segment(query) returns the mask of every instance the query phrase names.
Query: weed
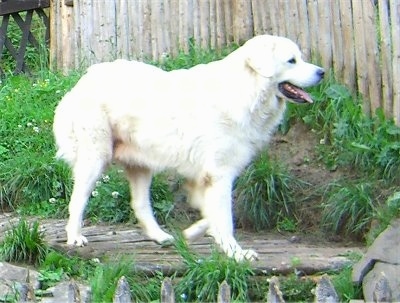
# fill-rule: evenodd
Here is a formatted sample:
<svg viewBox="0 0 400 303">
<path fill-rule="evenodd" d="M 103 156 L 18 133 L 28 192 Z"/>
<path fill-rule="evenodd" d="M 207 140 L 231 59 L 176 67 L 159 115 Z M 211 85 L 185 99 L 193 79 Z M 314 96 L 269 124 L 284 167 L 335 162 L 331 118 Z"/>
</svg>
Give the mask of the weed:
<svg viewBox="0 0 400 303">
<path fill-rule="evenodd" d="M 371 225 L 372 226 L 367 235 L 366 234 L 367 240 L 367 244 L 370 246 L 377 236 L 386 229 L 393 219 L 400 217 L 400 192 L 398 190 L 392 194 L 386 199 L 385 203 L 379 205 L 374 215 L 374 218 Z"/>
<path fill-rule="evenodd" d="M 370 182 L 359 180 L 343 183 L 340 182 L 332 185 L 326 200 L 322 205 L 322 225 L 328 230 L 338 233 L 343 233 L 358 238 L 362 237 L 363 235 L 368 229 L 370 225 L 377 207 L 377 202 L 375 199 L 375 186 Z"/>
<path fill-rule="evenodd" d="M 238 262 L 215 250 L 213 250 L 210 256 L 203 258 L 189 250 L 188 246 L 183 239 L 178 237 L 176 244 L 177 251 L 182 257 L 186 266 L 186 270 L 182 278 L 176 288 L 177 297 L 186 302 L 193 302 L 191 301 L 201 302 L 205 301 L 210 302 L 216 302 L 219 286 L 225 280 L 231 287 L 231 294 L 232 300 L 245 302 L 249 300 L 249 279 L 253 274 L 249 262 Z"/>
<path fill-rule="evenodd" d="M 153 278 L 149 278 L 134 271 L 134 265 L 133 261 L 123 257 L 122 259 L 98 266 L 95 271 L 94 276 L 90 279 L 91 281 L 92 298 L 93 302 L 112 302 L 118 281 L 123 276 L 124 276 L 131 288 L 131 292 L 136 300 L 140 302 L 149 302 L 159 297 L 161 282 L 159 277 Z"/>
<path fill-rule="evenodd" d="M 291 176 L 284 168 L 283 165 L 275 161 L 271 161 L 267 154 L 263 154 L 251 164 L 237 180 L 235 192 L 236 198 L 236 202 L 235 206 L 239 222 L 242 226 L 251 227 L 258 230 L 275 227 L 278 223 L 281 229 L 287 227 L 292 229 L 294 224 L 288 224 L 295 222 L 290 218 L 294 218 L 294 202 L 293 197 L 294 191 L 303 185 L 300 181 Z"/>
<path fill-rule="evenodd" d="M 20 219 L 17 225 L 14 225 L 6 234 L 0 246 L 0 255 L 3 260 L 10 262 L 24 262 L 36 265 L 41 264 L 45 258 L 48 251 L 48 248 L 44 240 L 44 235 L 39 226 L 38 221 L 31 224 L 24 219 Z"/>
<path fill-rule="evenodd" d="M 332 281 L 334 287 L 336 291 L 339 296 L 340 302 L 348 302 L 352 300 L 362 299 L 362 286 L 358 286 L 353 284 L 352 277 L 352 268 L 353 267 L 349 266 L 335 274 L 331 274 L 330 277 Z"/>
<path fill-rule="evenodd" d="M 312 290 L 315 286 L 315 283 L 310 279 L 303 279 L 294 274 L 287 277 L 280 279 L 280 290 L 282 291 L 283 297 L 286 302 L 312 302 L 315 296 L 312 294 Z"/>
</svg>

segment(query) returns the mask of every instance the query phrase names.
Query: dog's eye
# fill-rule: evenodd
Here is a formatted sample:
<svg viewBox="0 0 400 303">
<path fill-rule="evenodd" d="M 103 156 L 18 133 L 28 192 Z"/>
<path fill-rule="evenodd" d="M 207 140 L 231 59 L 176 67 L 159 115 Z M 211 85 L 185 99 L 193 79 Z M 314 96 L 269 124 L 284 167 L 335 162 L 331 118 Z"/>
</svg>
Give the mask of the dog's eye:
<svg viewBox="0 0 400 303">
<path fill-rule="evenodd" d="M 295 58 L 291 58 L 291 59 L 287 61 L 288 63 L 292 64 L 296 64 L 296 59 Z"/>
</svg>

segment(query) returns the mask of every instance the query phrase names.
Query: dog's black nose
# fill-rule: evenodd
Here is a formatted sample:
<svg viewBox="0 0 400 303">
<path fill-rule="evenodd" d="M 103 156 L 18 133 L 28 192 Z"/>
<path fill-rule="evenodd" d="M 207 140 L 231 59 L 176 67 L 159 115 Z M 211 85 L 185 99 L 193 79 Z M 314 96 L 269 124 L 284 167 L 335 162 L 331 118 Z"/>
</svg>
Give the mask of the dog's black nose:
<svg viewBox="0 0 400 303">
<path fill-rule="evenodd" d="M 317 73 L 320 78 L 323 78 L 325 73 L 324 69 L 320 68 L 322 69 L 318 69 Z"/>
</svg>

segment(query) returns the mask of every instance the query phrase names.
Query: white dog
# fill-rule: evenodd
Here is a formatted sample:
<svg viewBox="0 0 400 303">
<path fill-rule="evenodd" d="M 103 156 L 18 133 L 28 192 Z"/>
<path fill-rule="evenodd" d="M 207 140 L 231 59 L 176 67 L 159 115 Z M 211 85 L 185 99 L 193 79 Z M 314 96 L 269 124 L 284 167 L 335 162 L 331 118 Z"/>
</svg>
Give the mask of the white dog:
<svg viewBox="0 0 400 303">
<path fill-rule="evenodd" d="M 69 208 L 70 217 L 66 229 L 69 244 L 81 246 L 87 243 L 87 239 L 80 233 L 84 210 L 96 181 L 111 162 L 116 161 L 124 166 L 130 184 L 132 196 L 131 205 L 147 236 L 159 243 L 173 240 L 172 236 L 161 229 L 154 217 L 149 198 L 149 192 L 152 176 L 155 172 L 171 168 L 187 178 L 190 204 L 199 209 L 203 218 L 184 231 L 185 238 L 191 240 L 206 233 L 212 236 L 221 249 L 229 256 L 237 260 L 258 258 L 254 250 L 243 250 L 234 238 L 231 195 L 233 181 L 259 151 L 264 148 L 282 117 L 287 99 L 297 103 L 312 102 L 310 96 L 300 88 L 317 84 L 323 78 L 324 72 L 322 68 L 303 61 L 298 46 L 286 38 L 266 35 L 261 35 L 253 38 L 222 60 L 196 66 L 192 68 L 167 72 L 145 63 L 121 60 L 93 65 L 70 92 L 66 94 L 56 109 L 54 121 L 54 133 L 58 149 L 57 156 L 65 160 L 73 170 L 74 185 Z"/>
</svg>

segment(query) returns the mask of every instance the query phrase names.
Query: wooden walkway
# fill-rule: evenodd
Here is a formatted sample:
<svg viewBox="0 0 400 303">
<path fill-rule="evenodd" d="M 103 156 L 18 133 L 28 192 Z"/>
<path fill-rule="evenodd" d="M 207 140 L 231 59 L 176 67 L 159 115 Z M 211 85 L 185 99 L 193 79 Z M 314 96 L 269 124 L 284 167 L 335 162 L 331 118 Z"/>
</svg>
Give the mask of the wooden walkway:
<svg viewBox="0 0 400 303">
<path fill-rule="evenodd" d="M 176 272 L 180 273 L 185 269 L 181 258 L 173 247 L 163 247 L 146 238 L 138 226 L 126 224 L 114 225 L 96 225 L 84 227 L 83 232 L 89 242 L 88 246 L 78 248 L 66 245 L 66 233 L 64 229 L 67 220 L 39 220 L 38 220 L 45 233 L 45 237 L 51 247 L 69 254 L 87 258 L 119 257 L 125 255 L 133 255 L 137 268 L 149 273 L 161 272 L 167 276 Z M 338 243 L 312 243 L 308 240 L 291 241 L 283 236 L 266 233 L 249 233 L 238 230 L 236 237 L 243 248 L 253 248 L 259 253 L 259 260 L 252 263 L 256 274 L 260 275 L 279 274 L 287 274 L 295 271 L 307 274 L 335 270 L 345 267 L 351 262 L 348 257 L 352 253 L 362 253 L 363 248 L 355 246 L 344 246 Z M 214 246 L 211 238 L 205 237 L 191 244 L 191 248 L 201 256 L 207 256 Z M 0 214 L 0 240 L 4 233 L 18 219 L 11 216 Z"/>
</svg>

